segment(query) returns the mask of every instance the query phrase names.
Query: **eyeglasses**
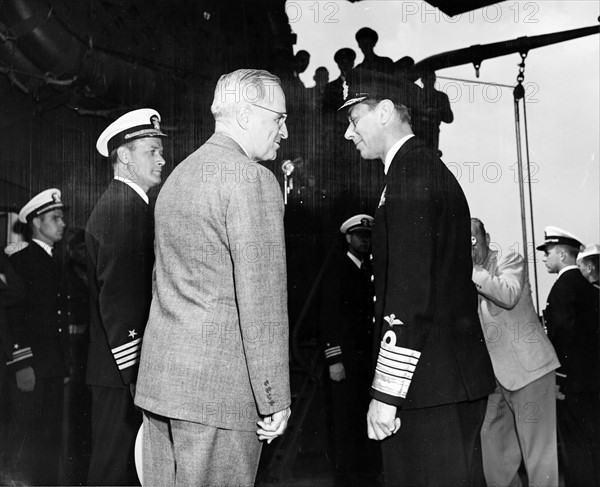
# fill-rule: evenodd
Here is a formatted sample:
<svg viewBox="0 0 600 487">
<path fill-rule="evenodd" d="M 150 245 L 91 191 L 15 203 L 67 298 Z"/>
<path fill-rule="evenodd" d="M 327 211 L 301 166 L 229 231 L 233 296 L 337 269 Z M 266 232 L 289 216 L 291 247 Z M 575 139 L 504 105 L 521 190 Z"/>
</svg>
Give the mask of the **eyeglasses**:
<svg viewBox="0 0 600 487">
<path fill-rule="evenodd" d="M 283 126 L 287 118 L 287 113 L 285 112 L 279 112 L 263 106 L 253 103 L 251 103 L 251 105 L 265 110 L 269 111 L 278 115 L 278 117 L 276 120 L 277 123 L 280 128 Z"/>
</svg>

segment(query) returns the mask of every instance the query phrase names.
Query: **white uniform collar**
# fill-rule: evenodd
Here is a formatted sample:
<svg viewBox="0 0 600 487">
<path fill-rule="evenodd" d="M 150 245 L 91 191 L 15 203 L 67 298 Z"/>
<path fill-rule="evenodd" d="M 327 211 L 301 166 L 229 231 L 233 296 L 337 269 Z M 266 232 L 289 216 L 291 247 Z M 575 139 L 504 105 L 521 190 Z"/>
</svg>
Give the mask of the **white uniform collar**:
<svg viewBox="0 0 600 487">
<path fill-rule="evenodd" d="M 384 163 L 384 174 L 387 174 L 392 161 L 395 156 L 403 144 L 411 138 L 414 137 L 414 134 L 409 134 L 399 140 L 388 150 Z"/>
<path fill-rule="evenodd" d="M 558 272 L 558 277 L 559 277 L 567 271 L 573 269 L 577 269 L 578 271 L 578 267 L 575 265 L 569 265 L 565 267 Z"/>
<path fill-rule="evenodd" d="M 362 265 L 362 262 L 355 256 L 349 251 L 348 250 L 347 254 L 350 259 L 354 262 L 356 266 L 360 269 Z"/>
<path fill-rule="evenodd" d="M 51 258 L 53 254 L 53 247 L 50 245 L 38 239 L 32 237 L 32 241 L 39 245 Z"/>
<path fill-rule="evenodd" d="M 149 203 L 149 199 L 147 195 L 141 187 L 134 182 L 126 178 L 119 176 L 114 176 L 114 179 L 122 182 L 126 184 L 132 188 L 148 205 Z"/>
</svg>

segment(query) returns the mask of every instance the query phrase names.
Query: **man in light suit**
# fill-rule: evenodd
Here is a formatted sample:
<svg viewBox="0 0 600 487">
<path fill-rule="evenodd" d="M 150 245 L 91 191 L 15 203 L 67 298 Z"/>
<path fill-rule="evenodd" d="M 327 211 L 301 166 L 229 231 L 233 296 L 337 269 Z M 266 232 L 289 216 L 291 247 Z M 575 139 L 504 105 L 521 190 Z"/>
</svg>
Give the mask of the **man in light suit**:
<svg viewBox="0 0 600 487">
<path fill-rule="evenodd" d="M 254 485 L 263 440 L 271 441 L 285 431 L 290 411 L 287 298 L 282 195 L 275 176 L 258 161 L 274 160 L 282 139 L 287 138 L 285 98 L 278 78 L 265 71 L 242 69 L 222 76 L 217 84 L 211 109 L 216 121 L 215 134 L 203 145 L 177 166 L 162 188 L 155 209 L 156 244 L 156 282 L 142 352 L 135 404 L 144 409 L 143 476 L 147 485 Z"/>
<path fill-rule="evenodd" d="M 92 391 L 92 452 L 87 485 L 139 485 L 134 462 L 134 448 L 136 435 L 142 421 L 141 412 L 134 407 L 133 399 L 143 336 L 151 302 L 152 270 L 154 261 L 152 208 L 147 192 L 161 182 L 161 175 L 164 164 L 162 140 L 165 136 L 160 127 L 160 115 L 155 110 L 145 108 L 128 112 L 107 127 L 97 141 L 97 151 L 107 158 L 112 167 L 114 178 L 92 211 L 86 227 L 86 241 L 91 308 L 90 340 L 86 381 Z"/>
<path fill-rule="evenodd" d="M 471 278 L 470 215 L 466 199 L 457 181 L 435 153 L 413 135 L 410 124 L 410 109 L 418 105 L 418 86 L 371 73 L 359 74 L 355 69 L 346 102 L 341 108 L 347 111 L 349 124 L 344 137 L 353 142 L 363 159 L 380 159 L 384 166 L 385 184 L 375 218 L 372 237 L 376 325 L 381 337 L 367 418 L 369 438 L 381 440 L 385 478 L 389 485 L 431 486 L 480 485 L 484 483 L 480 444 L 480 432 L 485 416 L 487 395 L 494 390 L 494 375 L 477 314 L 477 294 Z"/>
<path fill-rule="evenodd" d="M 500 258 L 499 251 L 489 249 L 490 237 L 480 219 L 471 218 L 473 279 L 479 294 L 479 315 L 496 377 L 496 390 L 488 398 L 487 414 L 481 434 L 484 471 L 488 485 L 499 486 L 509 486 L 518 484 L 518 470 L 523 460 L 530 485 L 556 487 L 559 483 L 557 453 L 555 371 L 560 365 L 555 352 L 540 322 L 532 301 L 531 292 L 523 257 L 514 252 Z"/>
</svg>

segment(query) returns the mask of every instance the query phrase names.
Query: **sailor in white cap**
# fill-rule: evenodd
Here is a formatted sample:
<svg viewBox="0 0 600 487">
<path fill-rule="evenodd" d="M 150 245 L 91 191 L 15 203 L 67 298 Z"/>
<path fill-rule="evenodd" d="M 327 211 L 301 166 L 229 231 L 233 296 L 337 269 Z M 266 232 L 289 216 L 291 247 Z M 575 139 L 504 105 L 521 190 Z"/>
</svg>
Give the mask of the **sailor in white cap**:
<svg viewBox="0 0 600 487">
<path fill-rule="evenodd" d="M 162 139 L 167 136 L 160 128 L 160 115 L 156 110 L 145 108 L 129 112 L 110 124 L 99 137 L 96 146 L 99 153 L 108 158 L 113 168 L 114 179 L 93 210 L 86 227 L 86 243 L 90 276 L 90 297 L 92 305 L 89 354 L 86 380 L 92 390 L 92 417 L 93 444 L 87 483 L 91 485 L 136 485 L 138 481 L 133 460 L 135 438 L 142 420 L 141 412 L 134 407 L 133 398 L 144 330 L 148 317 L 151 299 L 151 277 L 154 260 L 153 245 L 154 238 L 152 209 L 147 193 L 149 189 L 160 184 L 164 164 Z"/>
<path fill-rule="evenodd" d="M 576 248 L 578 249 L 583 246 L 580 239 L 571 233 L 555 226 L 547 226 L 544 233 L 545 237 L 544 244 L 537 247 L 537 250 L 544 251 L 555 245 L 561 245 Z"/>
<path fill-rule="evenodd" d="M 600 245 L 596 244 L 590 244 L 578 254 L 576 262 L 583 276 L 598 289 L 600 289 L 599 280 Z"/>
<path fill-rule="evenodd" d="M 373 217 L 366 214 L 358 214 L 346 220 L 340 227 L 340 231 L 344 236 L 346 244 L 343 251 L 335 252 L 327 262 L 321 283 L 321 310 L 320 317 L 325 359 L 328 366 L 331 383 L 331 403 L 336 456 L 335 460 L 338 479 L 343 485 L 357 482 L 369 486 L 380 469 L 379 444 L 368 440 L 366 428 L 356 426 L 365 423 L 368 406 L 371 377 L 373 338 L 373 286 L 371 278 L 369 255 Z"/>
<path fill-rule="evenodd" d="M 69 330 L 66 322 L 65 297 L 62 291 L 60 265 L 54 251 L 54 244 L 62 240 L 65 227 L 60 189 L 52 188 L 41 192 L 24 205 L 19 214 L 19 221 L 27 224 L 31 237 L 29 245 L 11 255 L 10 262 L 25 285 L 25 301 L 23 305 L 9 309 L 9 326 L 14 343 L 12 358 L 8 364 L 13 377 L 10 387 L 11 424 L 7 440 L 10 455 L 14 464 L 14 468 L 33 484 L 54 485 L 58 483 L 58 471 L 62 418 L 64 378 L 69 375 Z"/>
<path fill-rule="evenodd" d="M 598 468 L 600 460 L 600 419 L 598 413 L 600 409 L 600 366 L 598 292 L 583 276 L 576 264 L 577 255 L 583 247 L 581 240 L 571 233 L 554 226 L 545 227 L 545 243 L 537 248 L 544 251 L 544 261 L 549 273 L 558 273 L 558 277 L 549 294 L 544 314 L 548 334 L 562 366 L 556 371 L 557 393 L 557 424 L 562 452 L 561 457 L 565 458 L 565 485 L 597 485 L 599 477 Z"/>
<path fill-rule="evenodd" d="M 51 188 L 43 191 L 30 200 L 19 212 L 19 219 L 22 223 L 26 223 L 36 217 L 54 210 L 62 209 L 64 206 L 61 200 L 61 191 L 55 188 Z"/>
</svg>

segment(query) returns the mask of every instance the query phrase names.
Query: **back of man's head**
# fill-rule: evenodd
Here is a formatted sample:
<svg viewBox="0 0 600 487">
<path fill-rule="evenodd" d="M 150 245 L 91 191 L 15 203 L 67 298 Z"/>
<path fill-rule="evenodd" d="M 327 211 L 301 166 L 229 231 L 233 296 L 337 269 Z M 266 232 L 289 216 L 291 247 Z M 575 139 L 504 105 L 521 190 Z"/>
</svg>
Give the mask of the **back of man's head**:
<svg viewBox="0 0 600 487">
<path fill-rule="evenodd" d="M 255 104 L 267 101 L 267 105 L 273 102 L 275 87 L 280 86 L 281 82 L 279 78 L 265 70 L 249 69 L 240 69 L 235 71 L 221 76 L 216 85 L 213 102 L 211 106 L 211 111 L 215 119 L 218 120 L 233 116 L 235 112 L 235 107 L 241 103 Z"/>
<path fill-rule="evenodd" d="M 300 50 L 295 54 L 294 59 L 294 65 L 296 73 L 303 73 L 307 68 L 310 62 L 310 53 L 304 50 Z"/>
<path fill-rule="evenodd" d="M 583 257 L 578 263 L 579 267 L 581 271 L 584 276 L 588 281 L 593 283 L 598 282 L 600 275 L 600 255 L 596 254 L 591 256 Z"/>
<path fill-rule="evenodd" d="M 556 244 L 557 250 L 564 252 L 565 258 L 564 257 L 565 266 L 570 265 L 576 265 L 576 260 L 579 250 L 578 248 L 568 245 Z"/>
<path fill-rule="evenodd" d="M 473 217 L 471 219 L 471 224 L 472 234 L 476 232 L 477 233 L 485 237 L 486 233 L 487 233 L 484 224 L 480 219 Z"/>
<path fill-rule="evenodd" d="M 377 43 L 378 39 L 378 35 L 376 31 L 372 29 L 367 27 L 363 27 L 356 32 L 355 37 L 356 40 L 359 45 L 363 42 L 368 41 L 366 42 L 372 43 L 372 47 Z"/>
</svg>

